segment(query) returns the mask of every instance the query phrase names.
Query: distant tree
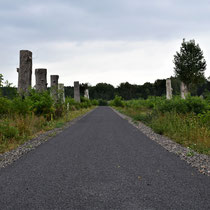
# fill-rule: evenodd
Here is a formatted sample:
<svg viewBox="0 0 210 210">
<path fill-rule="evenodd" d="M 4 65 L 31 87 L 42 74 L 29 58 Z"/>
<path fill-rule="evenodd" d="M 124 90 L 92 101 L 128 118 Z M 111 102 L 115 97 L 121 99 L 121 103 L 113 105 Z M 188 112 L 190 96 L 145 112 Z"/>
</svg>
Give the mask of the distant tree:
<svg viewBox="0 0 210 210">
<path fill-rule="evenodd" d="M 174 61 L 175 67 L 174 66 L 175 74 L 185 85 L 186 85 L 188 89 L 194 87 L 200 83 L 204 82 L 205 80 L 204 72 L 206 69 L 206 62 L 204 58 L 203 53 L 199 45 L 198 44 L 196 45 L 194 40 L 187 41 L 186 42 L 184 38 L 183 41 L 181 45 L 180 52 L 176 52 L 174 56 Z"/>
<path fill-rule="evenodd" d="M 3 81 L 4 79 L 2 74 L 0 74 L 0 87 L 3 87 Z"/>
<path fill-rule="evenodd" d="M 155 96 L 161 96 L 166 94 L 166 80 L 164 79 L 159 79 L 155 81 L 154 86 L 154 90 Z"/>
<path fill-rule="evenodd" d="M 110 85 L 112 84 L 102 83 L 98 83 L 97 85 L 89 88 L 90 90 L 89 92 L 91 100 L 92 99 L 99 99 L 110 100 L 114 99 L 115 94 L 115 90 L 114 86 Z"/>
</svg>

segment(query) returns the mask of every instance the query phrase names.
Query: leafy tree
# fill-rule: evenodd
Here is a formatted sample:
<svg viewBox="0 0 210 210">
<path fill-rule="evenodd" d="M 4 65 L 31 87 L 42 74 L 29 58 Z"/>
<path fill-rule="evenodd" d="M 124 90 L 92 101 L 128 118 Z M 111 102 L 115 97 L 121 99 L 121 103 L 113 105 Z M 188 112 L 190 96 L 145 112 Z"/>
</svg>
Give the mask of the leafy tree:
<svg viewBox="0 0 210 210">
<path fill-rule="evenodd" d="M 180 52 L 176 52 L 176 55 L 174 55 L 174 61 L 175 67 L 174 66 L 175 74 L 182 82 L 184 82 L 188 89 L 196 86 L 197 84 L 202 83 L 205 79 L 204 72 L 206 69 L 206 62 L 203 55 L 203 51 L 201 49 L 198 44 L 196 45 L 194 40 L 187 41 L 186 42 L 184 38 L 183 41 L 181 45 Z"/>
<path fill-rule="evenodd" d="M 0 74 L 0 87 L 3 87 L 3 81 L 4 79 L 2 74 Z"/>
</svg>

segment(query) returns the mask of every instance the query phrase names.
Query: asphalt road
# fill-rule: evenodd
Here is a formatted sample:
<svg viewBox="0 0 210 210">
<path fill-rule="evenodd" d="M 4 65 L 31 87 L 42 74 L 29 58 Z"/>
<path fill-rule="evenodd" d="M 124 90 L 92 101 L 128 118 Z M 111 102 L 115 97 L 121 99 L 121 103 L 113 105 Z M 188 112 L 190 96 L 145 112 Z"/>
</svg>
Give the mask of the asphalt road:
<svg viewBox="0 0 210 210">
<path fill-rule="evenodd" d="M 100 107 L 95 110 L 61 133 L 49 141 L 30 152 L 11 165 L 3 169 L 0 169 L 0 209 L 28 209 L 88 209 L 92 210 L 97 209 L 117 209 L 122 210 L 151 209 L 194 209 L 198 210 L 210 209 L 210 177 L 200 174 L 175 155 L 168 152 L 158 144 L 151 140 L 130 124 L 125 120 L 120 117 L 108 107 Z"/>
</svg>

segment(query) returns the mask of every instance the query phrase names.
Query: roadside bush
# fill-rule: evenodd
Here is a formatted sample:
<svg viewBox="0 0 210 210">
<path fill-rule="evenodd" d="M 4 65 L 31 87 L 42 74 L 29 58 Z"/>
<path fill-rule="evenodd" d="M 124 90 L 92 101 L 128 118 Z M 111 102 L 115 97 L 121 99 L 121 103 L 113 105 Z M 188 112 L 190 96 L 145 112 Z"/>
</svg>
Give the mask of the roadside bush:
<svg viewBox="0 0 210 210">
<path fill-rule="evenodd" d="M 98 104 L 99 102 L 99 106 L 107 106 L 108 104 L 109 103 L 105 100 L 101 99 L 99 99 Z"/>
<path fill-rule="evenodd" d="M 94 99 L 92 101 L 91 99 L 91 104 L 94 106 L 98 106 L 99 104 L 98 100 Z"/>
<path fill-rule="evenodd" d="M 124 107 L 124 104 L 121 96 L 117 96 L 117 94 L 114 99 L 114 101 L 113 99 L 110 103 L 111 106 L 121 107 Z"/>
<path fill-rule="evenodd" d="M 10 113 L 11 105 L 11 101 L 9 99 L 2 97 L 0 97 L 0 117 L 4 117 L 3 116 Z"/>
<path fill-rule="evenodd" d="M 19 133 L 17 128 L 9 125 L 10 124 L 6 121 L 2 122 L 0 124 L 0 135 L 2 140 L 5 141 L 8 139 L 17 138 L 17 137 Z"/>
<path fill-rule="evenodd" d="M 56 105 L 55 109 L 53 106 L 53 100 L 51 97 L 49 92 L 48 91 L 42 92 L 40 93 L 34 90 L 31 90 L 30 94 L 31 95 L 27 97 L 25 101 L 27 103 L 30 105 L 30 111 L 34 112 L 35 114 L 39 116 L 42 115 L 46 118 L 49 119 L 52 114 L 54 115 L 55 114 L 56 116 L 56 111 L 59 106 L 60 105 Z"/>
</svg>

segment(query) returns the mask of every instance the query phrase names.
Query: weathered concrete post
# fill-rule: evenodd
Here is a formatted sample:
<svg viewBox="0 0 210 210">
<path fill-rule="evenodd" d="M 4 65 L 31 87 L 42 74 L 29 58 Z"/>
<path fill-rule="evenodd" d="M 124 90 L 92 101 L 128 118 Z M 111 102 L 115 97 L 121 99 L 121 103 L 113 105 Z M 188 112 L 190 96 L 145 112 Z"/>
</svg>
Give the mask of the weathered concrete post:
<svg viewBox="0 0 210 210">
<path fill-rule="evenodd" d="M 20 61 L 19 68 L 17 68 L 18 76 L 18 93 L 23 96 L 28 94 L 29 88 L 31 87 L 32 69 L 32 52 L 27 50 L 20 50 Z"/>
<path fill-rule="evenodd" d="M 36 85 L 36 87 L 35 85 L 37 91 L 39 92 L 46 91 L 47 89 L 47 69 L 42 69 L 42 68 L 40 69 L 35 69 Z"/>
<path fill-rule="evenodd" d="M 74 99 L 75 101 L 80 103 L 80 88 L 79 83 L 80 82 L 76 81 L 74 83 Z"/>
<path fill-rule="evenodd" d="M 182 82 L 181 83 L 180 88 L 181 94 L 181 98 L 185 99 L 188 93 L 188 90 L 186 85 Z"/>
<path fill-rule="evenodd" d="M 84 97 L 88 99 L 89 99 L 89 90 L 87 89 L 85 89 L 84 93 Z"/>
<path fill-rule="evenodd" d="M 52 75 L 50 76 L 51 78 L 51 90 L 50 90 L 52 98 L 53 98 L 55 102 L 58 102 L 58 82 L 59 76 L 57 75 Z"/>
<path fill-rule="evenodd" d="M 64 84 L 60 83 L 58 85 L 58 92 L 59 98 L 62 104 L 63 103 L 65 102 L 65 95 Z"/>
<path fill-rule="evenodd" d="M 171 79 L 166 79 L 166 98 L 168 99 L 172 99 L 172 90 L 171 83 Z"/>
</svg>

